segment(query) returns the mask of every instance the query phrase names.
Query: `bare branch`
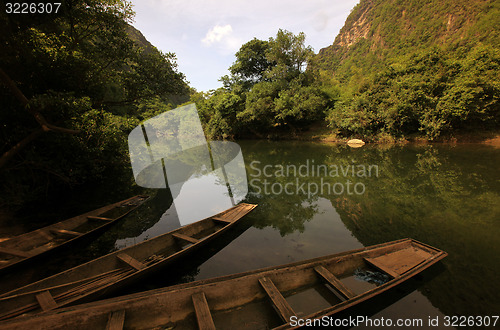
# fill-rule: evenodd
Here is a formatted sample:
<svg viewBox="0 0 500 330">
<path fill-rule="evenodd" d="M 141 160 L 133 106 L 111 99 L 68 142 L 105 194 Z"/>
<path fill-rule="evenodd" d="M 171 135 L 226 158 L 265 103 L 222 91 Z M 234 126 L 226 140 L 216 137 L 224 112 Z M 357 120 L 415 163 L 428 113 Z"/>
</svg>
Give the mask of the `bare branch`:
<svg viewBox="0 0 500 330">
<path fill-rule="evenodd" d="M 44 133 L 44 131 L 41 127 L 26 137 L 6 152 L 0 157 L 0 170 L 7 163 L 21 150 L 27 145 L 34 140 Z"/>
<path fill-rule="evenodd" d="M 77 134 L 81 132 L 79 130 L 75 130 L 64 128 L 58 127 L 47 122 L 43 115 L 38 111 L 30 107 L 28 99 L 25 96 L 19 89 L 9 76 L 0 68 L 0 79 L 12 93 L 29 112 L 33 115 L 36 120 L 41 126 L 44 131 L 55 131 L 64 133 L 69 134 Z"/>
<path fill-rule="evenodd" d="M 48 123 L 42 114 L 36 110 L 29 107 L 29 101 L 8 75 L 0 67 L 0 79 L 4 84 L 19 101 L 34 117 L 41 126 L 41 128 L 33 132 L 15 145 L 0 157 L 0 168 L 2 168 L 7 162 L 11 160 L 13 156 L 23 149 L 31 142 L 40 136 L 43 132 L 54 131 L 69 134 L 77 134 L 81 131 L 59 127 Z"/>
<path fill-rule="evenodd" d="M 5 85 L 20 102 L 25 107 L 29 104 L 28 100 L 6 73 L 0 67 L 0 78 L 1 80 Z"/>
</svg>

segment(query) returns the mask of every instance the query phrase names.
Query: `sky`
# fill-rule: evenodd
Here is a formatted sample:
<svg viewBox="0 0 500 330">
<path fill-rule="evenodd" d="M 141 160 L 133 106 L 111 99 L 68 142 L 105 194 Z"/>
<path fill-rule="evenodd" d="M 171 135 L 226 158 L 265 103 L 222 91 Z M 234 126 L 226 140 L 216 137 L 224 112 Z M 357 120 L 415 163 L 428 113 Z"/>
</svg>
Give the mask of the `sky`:
<svg viewBox="0 0 500 330">
<path fill-rule="evenodd" d="M 133 25 L 142 32 L 148 41 L 163 52 L 174 52 L 177 56 L 178 70 L 185 74 L 191 86 L 200 91 L 207 91 L 221 87 L 219 78 L 229 73 L 228 69 L 236 59 L 234 55 L 243 44 L 255 38 L 265 40 L 275 36 L 280 28 L 296 34 L 303 31 L 306 35 L 306 45 L 311 45 L 316 53 L 321 49 L 332 44 L 350 12 L 359 0 L 200 0 L 132 0 L 136 14 Z"/>
</svg>

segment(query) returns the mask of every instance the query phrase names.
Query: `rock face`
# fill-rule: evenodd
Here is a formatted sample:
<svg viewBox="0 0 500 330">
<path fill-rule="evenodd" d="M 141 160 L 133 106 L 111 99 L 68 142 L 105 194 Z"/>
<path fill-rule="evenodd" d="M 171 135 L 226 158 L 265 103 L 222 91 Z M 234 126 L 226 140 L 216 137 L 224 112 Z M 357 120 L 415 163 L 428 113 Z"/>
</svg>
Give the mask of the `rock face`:
<svg viewBox="0 0 500 330">
<path fill-rule="evenodd" d="M 370 31 L 371 23 L 367 17 L 367 15 L 371 8 L 371 6 L 369 5 L 360 10 L 360 15 L 347 29 L 347 25 L 337 37 L 335 43 L 342 47 L 350 47 L 362 38 L 367 38 Z"/>
<path fill-rule="evenodd" d="M 127 32 L 131 39 L 137 44 L 143 48 L 147 55 L 148 54 L 157 51 L 156 47 L 151 44 L 144 36 L 141 32 L 131 25 L 127 25 Z"/>
<path fill-rule="evenodd" d="M 500 3 L 495 0 L 389 0 L 360 0 L 359 4 L 354 7 L 332 45 L 320 50 L 316 60 L 320 68 L 327 71 L 350 71 L 352 67 L 368 72 L 375 65 L 385 63 L 390 64 L 395 57 L 412 53 L 430 47 L 441 47 L 445 46 L 483 43 L 497 46 L 500 42 L 500 25 L 496 22 L 500 13 Z"/>
</svg>

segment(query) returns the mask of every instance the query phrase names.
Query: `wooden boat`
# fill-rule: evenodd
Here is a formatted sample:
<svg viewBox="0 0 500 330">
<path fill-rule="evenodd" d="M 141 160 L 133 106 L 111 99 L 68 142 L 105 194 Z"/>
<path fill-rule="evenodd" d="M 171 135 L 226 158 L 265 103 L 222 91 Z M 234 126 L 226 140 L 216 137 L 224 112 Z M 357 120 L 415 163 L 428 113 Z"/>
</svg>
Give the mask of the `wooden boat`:
<svg viewBox="0 0 500 330">
<path fill-rule="evenodd" d="M 181 284 L 166 288 L 158 289 L 66 308 L 33 316 L 22 317 L 0 323 L 2 329 L 36 328 L 53 329 L 95 329 L 99 328 L 118 329 L 126 328 L 141 329 L 159 328 L 192 329 L 197 327 L 203 329 L 248 328 L 252 329 L 271 328 L 282 329 L 295 327 L 295 316 L 304 319 L 317 319 L 332 315 L 369 299 L 399 284 L 444 258 L 447 254 L 443 251 L 411 239 L 404 239 L 360 249 L 280 266 L 267 268 L 233 275 Z M 322 296 L 328 305 L 312 312 L 306 312 L 294 309 L 293 303 L 302 300 L 293 298 L 312 288 L 317 289 L 322 286 Z M 387 277 L 386 283 L 370 284 L 373 288 L 354 288 L 351 284 L 358 281 L 348 281 L 354 273 L 369 272 Z M 311 307 L 316 304 L 307 302 Z"/>
<path fill-rule="evenodd" d="M 0 320 L 23 314 L 49 310 L 78 302 L 89 301 L 108 294 L 141 278 L 185 256 L 190 252 L 204 245 L 230 228 L 240 219 L 257 206 L 255 205 L 242 203 L 216 215 L 182 227 L 170 232 L 115 252 L 17 289 L 0 295 Z"/>
<path fill-rule="evenodd" d="M 47 253 L 103 229 L 128 214 L 144 202 L 149 196 L 138 195 L 130 198 L 86 213 L 12 238 L 4 241 L 0 242 L 0 271 L 4 272 L 7 268 L 19 265 L 32 260 L 36 257 Z"/>
</svg>

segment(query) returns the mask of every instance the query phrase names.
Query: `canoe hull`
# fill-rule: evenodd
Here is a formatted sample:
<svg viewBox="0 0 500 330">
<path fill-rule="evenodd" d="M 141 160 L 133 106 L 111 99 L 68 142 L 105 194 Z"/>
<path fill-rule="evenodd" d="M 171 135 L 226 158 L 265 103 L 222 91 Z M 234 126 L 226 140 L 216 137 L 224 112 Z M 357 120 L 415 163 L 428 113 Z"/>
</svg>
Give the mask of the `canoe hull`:
<svg viewBox="0 0 500 330">
<path fill-rule="evenodd" d="M 26 257 L 20 258 L 14 258 L 5 263 L 0 263 L 0 275 L 4 273 L 18 267 L 27 265 L 41 257 L 57 251 L 74 243 L 90 237 L 99 233 L 127 215 L 138 207 L 147 200 L 149 196 L 138 195 L 122 201 L 108 205 L 69 219 L 14 237 L 0 243 L 0 250 L 4 249 L 6 250 L 21 251 L 27 253 Z M 108 220 L 101 220 L 102 223 L 87 231 L 78 236 L 70 230 L 83 225 L 88 221 L 87 217 L 95 217 L 118 208 L 124 204 L 136 202 L 138 204 L 128 209 L 118 216 Z M 51 246 L 50 238 L 56 239 L 51 235 L 55 232 L 59 232 L 72 237 L 60 243 L 55 243 Z M 30 251 L 25 251 L 30 245 L 34 246 L 39 245 Z"/>
<path fill-rule="evenodd" d="M 169 266 L 204 246 L 214 239 L 234 226 L 241 218 L 252 210 L 256 205 L 242 203 L 216 215 L 126 248 L 109 254 L 47 278 L 0 295 L 0 320 L 6 319 L 27 313 L 33 313 L 93 300 L 110 294 L 140 279 Z M 48 292 L 55 302 L 46 309 L 40 302 L 39 295 Z"/>
<path fill-rule="evenodd" d="M 195 254 L 196 252 L 210 244 L 212 240 L 201 240 L 198 244 L 190 246 L 181 254 L 177 254 L 141 271 L 134 273 L 122 280 L 107 287 L 103 290 L 86 296 L 76 300 L 71 303 L 72 305 L 78 303 L 78 304 L 97 300 L 114 294 L 118 291 L 133 284 L 138 282 L 140 280 L 164 270 L 168 270 L 171 266 L 176 264 L 179 260 L 187 258 Z M 217 236 L 221 235 L 235 225 L 235 222 L 224 227 L 219 231 L 217 232 Z"/>
<path fill-rule="evenodd" d="M 272 304 L 262 279 L 267 279 L 276 288 L 279 295 L 287 296 L 299 288 L 323 283 L 325 279 L 318 275 L 318 270 L 324 269 L 336 278 L 341 279 L 351 274 L 357 269 L 368 265 L 366 258 L 372 259 L 376 262 L 389 264 L 388 255 L 393 259 L 416 247 L 426 256 L 425 260 L 419 261 L 418 256 L 396 269 L 401 273 L 389 281 L 363 293 L 355 293 L 352 297 L 330 307 L 302 317 L 311 319 L 332 315 L 369 299 L 401 283 L 434 264 L 446 256 L 445 252 L 410 239 L 404 239 L 357 250 L 304 261 L 211 279 L 203 280 L 96 302 L 59 310 L 58 314 L 52 313 L 43 313 L 38 317 L 20 318 L 18 322 L 14 321 L 0 324 L 8 329 L 18 326 L 42 325 L 56 329 L 82 326 L 88 328 L 103 327 L 112 313 L 119 311 L 125 311 L 125 323 L 126 328 L 143 329 L 164 326 L 176 326 L 176 330 L 187 324 L 196 324 L 197 315 L 193 308 L 193 297 L 202 294 L 206 299 L 209 310 L 216 320 L 219 313 L 230 313 L 255 302 L 264 301 L 271 308 Z M 280 324 L 267 325 L 281 329 L 290 328 L 289 324 L 283 320 Z M 259 319 L 261 315 L 255 315 L 254 319 Z M 273 303 L 280 299 L 271 299 Z"/>
</svg>

